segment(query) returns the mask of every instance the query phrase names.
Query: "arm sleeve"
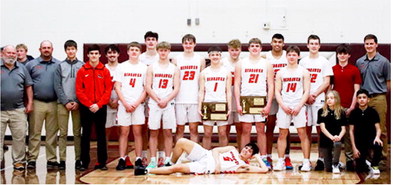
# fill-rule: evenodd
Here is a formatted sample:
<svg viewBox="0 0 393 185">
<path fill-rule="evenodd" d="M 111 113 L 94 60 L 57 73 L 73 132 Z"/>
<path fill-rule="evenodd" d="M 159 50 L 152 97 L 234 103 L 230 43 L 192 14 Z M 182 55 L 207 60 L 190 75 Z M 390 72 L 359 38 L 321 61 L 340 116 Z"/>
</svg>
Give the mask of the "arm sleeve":
<svg viewBox="0 0 393 185">
<path fill-rule="evenodd" d="M 88 98 L 86 95 L 86 93 L 83 80 L 84 70 L 81 68 L 78 72 L 76 78 L 76 93 L 77 97 L 81 104 L 82 104 L 87 107 L 89 107 L 93 104 Z"/>
<path fill-rule="evenodd" d="M 32 86 L 33 84 L 33 82 L 29 72 L 28 71 L 24 66 L 21 66 L 23 71 L 25 75 L 25 79 L 24 86 Z"/>
<path fill-rule="evenodd" d="M 68 103 L 69 101 L 67 97 L 64 92 L 62 81 L 61 69 L 61 65 L 58 65 L 58 66 L 55 72 L 54 79 L 54 88 L 59 101 L 60 101 L 60 103 L 64 105 Z"/>
<path fill-rule="evenodd" d="M 113 85 L 109 70 L 105 68 L 104 73 L 105 80 L 104 81 L 105 85 L 104 86 L 104 93 L 100 100 L 97 103 L 100 109 L 101 107 L 109 103 L 110 98 Z"/>
<path fill-rule="evenodd" d="M 325 119 L 326 118 L 322 117 L 323 109 L 322 108 L 318 110 L 318 115 L 317 122 L 318 124 L 326 122 L 324 121 Z"/>
<path fill-rule="evenodd" d="M 386 61 L 383 69 L 383 73 L 386 80 L 390 80 L 391 66 L 390 62 L 386 59 Z"/>
</svg>

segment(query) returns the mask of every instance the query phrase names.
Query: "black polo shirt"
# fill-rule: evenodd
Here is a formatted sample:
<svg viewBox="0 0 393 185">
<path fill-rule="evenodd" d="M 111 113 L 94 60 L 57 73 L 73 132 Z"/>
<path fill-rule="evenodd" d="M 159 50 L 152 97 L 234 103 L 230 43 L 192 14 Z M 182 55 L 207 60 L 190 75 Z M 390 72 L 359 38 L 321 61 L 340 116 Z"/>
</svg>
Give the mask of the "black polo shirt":
<svg viewBox="0 0 393 185">
<path fill-rule="evenodd" d="M 3 60 L 1 60 L 1 111 L 6 111 L 13 110 L 24 107 L 24 95 L 25 87 L 33 85 L 33 82 L 31 78 L 29 73 L 25 67 L 25 66 L 15 61 L 15 67 L 10 70 L 5 66 Z"/>
<path fill-rule="evenodd" d="M 373 108 L 369 107 L 367 107 L 364 111 L 359 108 L 354 109 L 351 113 L 350 116 L 349 120 L 349 124 L 354 125 L 354 133 L 355 141 L 356 145 L 360 144 L 364 144 L 368 143 L 369 144 L 374 140 L 376 135 L 376 131 L 375 124 L 380 122 L 380 119 L 378 113 Z"/>
<path fill-rule="evenodd" d="M 318 119 L 317 121 L 320 125 L 320 123 L 324 123 L 325 124 L 325 128 L 328 130 L 331 135 L 339 135 L 341 131 L 341 127 L 346 125 L 347 123 L 347 121 L 346 116 L 344 111 L 341 112 L 340 119 L 336 119 L 336 118 L 333 111 L 328 108 L 328 113 L 326 117 L 323 117 L 322 115 L 323 111 L 322 107 L 318 112 Z M 332 147 L 333 145 L 333 141 L 330 139 L 321 131 L 320 134 L 320 146 L 323 147 Z"/>
</svg>

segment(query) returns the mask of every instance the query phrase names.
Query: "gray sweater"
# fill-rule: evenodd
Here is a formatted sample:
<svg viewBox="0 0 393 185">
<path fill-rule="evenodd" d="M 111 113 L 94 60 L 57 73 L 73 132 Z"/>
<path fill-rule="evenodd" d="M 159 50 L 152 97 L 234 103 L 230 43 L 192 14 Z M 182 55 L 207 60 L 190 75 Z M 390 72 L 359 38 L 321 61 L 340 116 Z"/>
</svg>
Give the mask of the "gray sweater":
<svg viewBox="0 0 393 185">
<path fill-rule="evenodd" d="M 59 64 L 55 73 L 54 80 L 54 88 L 56 92 L 58 98 L 58 102 L 64 105 L 65 105 L 70 102 L 78 102 L 76 95 L 75 87 L 76 77 L 77 72 L 84 64 L 85 63 L 77 59 L 73 61 L 66 59 Z"/>
</svg>

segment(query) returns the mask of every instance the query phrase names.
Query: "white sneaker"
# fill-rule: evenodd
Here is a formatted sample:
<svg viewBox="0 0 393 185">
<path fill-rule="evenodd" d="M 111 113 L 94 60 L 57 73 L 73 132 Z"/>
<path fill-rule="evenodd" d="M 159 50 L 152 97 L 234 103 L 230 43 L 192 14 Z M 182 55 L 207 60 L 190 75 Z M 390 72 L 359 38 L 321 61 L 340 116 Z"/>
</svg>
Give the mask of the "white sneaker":
<svg viewBox="0 0 393 185">
<path fill-rule="evenodd" d="M 373 166 L 371 170 L 371 172 L 375 175 L 381 174 L 380 173 L 380 171 L 378 166 Z"/>
<path fill-rule="evenodd" d="M 339 165 L 334 166 L 333 164 L 332 168 L 332 172 L 335 174 L 339 174 L 340 172 Z"/>
<path fill-rule="evenodd" d="M 311 171 L 311 165 L 310 161 L 303 161 L 302 167 L 301 167 L 300 171 L 307 172 Z"/>
<path fill-rule="evenodd" d="M 273 166 L 273 170 L 276 171 L 281 171 L 286 170 L 285 162 L 283 161 L 279 161 Z"/>
</svg>

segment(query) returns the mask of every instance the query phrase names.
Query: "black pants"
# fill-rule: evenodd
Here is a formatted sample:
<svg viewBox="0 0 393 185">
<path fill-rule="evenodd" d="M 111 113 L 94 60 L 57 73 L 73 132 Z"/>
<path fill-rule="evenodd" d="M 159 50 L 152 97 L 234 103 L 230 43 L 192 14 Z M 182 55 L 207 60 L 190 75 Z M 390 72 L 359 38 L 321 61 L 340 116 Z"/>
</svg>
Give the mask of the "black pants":
<svg viewBox="0 0 393 185">
<path fill-rule="evenodd" d="M 332 142 L 332 145 L 327 147 L 324 147 L 320 146 L 320 152 L 321 150 L 323 157 L 324 155 L 324 160 L 325 170 L 330 172 L 331 170 L 332 172 L 332 165 L 336 165 L 335 166 L 339 164 L 339 162 L 341 151 L 342 143 L 340 142 Z"/>
<path fill-rule="evenodd" d="M 90 140 L 92 125 L 95 124 L 95 128 L 97 140 L 97 154 L 98 164 L 102 165 L 106 164 L 107 158 L 107 148 L 105 128 L 107 112 L 107 108 L 108 107 L 104 106 L 95 113 L 91 112 L 88 107 L 81 105 L 80 110 L 81 124 L 82 128 L 81 147 L 81 159 L 83 166 L 87 168 L 90 162 Z"/>
<path fill-rule="evenodd" d="M 379 163 L 381 159 L 382 151 L 383 147 L 377 144 L 369 144 L 362 143 L 364 144 L 356 144 L 360 153 L 360 157 L 356 159 L 355 158 L 356 164 L 356 168 L 360 167 L 361 168 L 366 166 L 365 160 L 369 157 L 371 158 L 371 166 L 378 166 Z M 373 154 L 372 156 L 370 155 Z"/>
</svg>

